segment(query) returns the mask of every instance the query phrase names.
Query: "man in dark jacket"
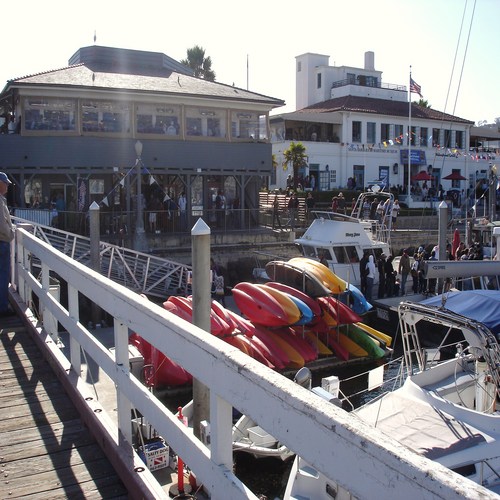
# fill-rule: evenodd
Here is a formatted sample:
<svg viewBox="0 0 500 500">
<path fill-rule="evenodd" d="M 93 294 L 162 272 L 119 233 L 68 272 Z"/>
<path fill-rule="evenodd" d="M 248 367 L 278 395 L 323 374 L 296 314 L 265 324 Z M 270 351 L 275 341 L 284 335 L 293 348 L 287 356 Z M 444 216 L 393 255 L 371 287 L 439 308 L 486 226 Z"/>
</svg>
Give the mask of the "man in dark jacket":
<svg viewBox="0 0 500 500">
<path fill-rule="evenodd" d="M 382 253 L 377 264 L 379 275 L 378 299 L 384 298 L 386 290 L 385 270 L 386 258 L 387 258 L 385 253 Z"/>
<path fill-rule="evenodd" d="M 366 293 L 366 287 L 367 283 L 366 278 L 366 264 L 368 263 L 368 259 L 369 253 L 365 251 L 359 263 L 360 278 L 360 282 L 361 286 L 360 288 L 363 295 Z"/>
</svg>

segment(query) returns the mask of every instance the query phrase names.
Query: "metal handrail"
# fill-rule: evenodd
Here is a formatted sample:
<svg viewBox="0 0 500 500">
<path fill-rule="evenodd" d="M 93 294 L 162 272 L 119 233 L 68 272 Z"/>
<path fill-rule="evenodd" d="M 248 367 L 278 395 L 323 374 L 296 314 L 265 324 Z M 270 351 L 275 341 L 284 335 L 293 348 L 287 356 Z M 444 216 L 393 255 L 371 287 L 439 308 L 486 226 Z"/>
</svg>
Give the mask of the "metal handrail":
<svg viewBox="0 0 500 500">
<path fill-rule="evenodd" d="M 142 293 L 154 297 L 165 298 L 171 295 L 177 295 L 181 289 L 183 293 L 188 291 L 188 277 L 192 267 L 177 262 L 105 242 L 99 241 L 100 271 L 102 275 L 138 293 Z M 33 227 L 34 235 L 69 257 L 85 265 L 90 266 L 90 238 L 41 224 L 35 224 L 17 217 L 12 217 L 15 223 L 30 223 Z"/>
</svg>

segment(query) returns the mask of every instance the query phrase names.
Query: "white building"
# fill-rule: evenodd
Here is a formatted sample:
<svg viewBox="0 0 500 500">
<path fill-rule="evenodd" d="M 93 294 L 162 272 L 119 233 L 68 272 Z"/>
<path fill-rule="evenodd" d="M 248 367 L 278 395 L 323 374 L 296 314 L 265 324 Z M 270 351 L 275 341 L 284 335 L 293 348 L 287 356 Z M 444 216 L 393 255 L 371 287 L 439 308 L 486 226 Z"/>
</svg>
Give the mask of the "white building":
<svg viewBox="0 0 500 500">
<path fill-rule="evenodd" d="M 306 149 L 308 167 L 300 172 L 300 181 L 305 188 L 311 176 L 315 177 L 316 189 L 325 190 L 348 187 L 350 178 L 355 180 L 356 188 L 365 188 L 375 181 L 391 186 L 399 186 L 399 200 L 413 207 L 429 205 L 418 192 L 423 184 L 414 180 L 415 176 L 423 171 L 432 176 L 433 180 L 427 182 L 429 188 L 437 190 L 441 184 L 445 192 L 454 189 L 460 197 L 481 178 L 489 175 L 490 162 L 496 159 L 493 151 L 482 152 L 481 148 L 471 147 L 471 132 L 474 122 L 415 104 L 418 95 L 412 94 L 411 117 L 407 86 L 382 82 L 382 72 L 375 69 L 374 52 L 366 52 L 364 68 L 345 66 L 329 66 L 329 56 L 307 53 L 296 57 L 296 112 L 271 116 L 271 138 L 277 167 L 269 188 L 285 188 L 287 175 L 292 173 L 292 168 L 283 169 L 284 153 L 293 141 L 302 143 Z M 408 144 L 408 132 L 411 125 L 411 145 Z M 453 180 L 444 179 L 451 174 L 457 179 Z M 408 200 L 408 186 L 411 194 Z"/>
</svg>

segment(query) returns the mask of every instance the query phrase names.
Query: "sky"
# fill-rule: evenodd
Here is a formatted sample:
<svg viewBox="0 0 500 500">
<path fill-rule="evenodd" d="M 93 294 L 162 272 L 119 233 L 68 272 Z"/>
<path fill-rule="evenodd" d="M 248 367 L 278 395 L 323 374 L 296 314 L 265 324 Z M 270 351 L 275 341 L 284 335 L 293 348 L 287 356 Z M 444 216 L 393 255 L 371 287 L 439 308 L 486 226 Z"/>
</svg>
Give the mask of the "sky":
<svg viewBox="0 0 500 500">
<path fill-rule="evenodd" d="M 178 60 L 186 58 L 188 48 L 199 45 L 211 59 L 217 82 L 232 85 L 285 101 L 285 106 L 274 110 L 272 114 L 295 111 L 295 56 L 310 52 L 329 56 L 329 65 L 363 67 L 365 51 L 374 51 L 375 69 L 383 72 L 381 82 L 408 86 L 410 70 L 413 78 L 421 87 L 423 97 L 431 107 L 472 121 L 493 123 L 500 113 L 498 50 L 500 46 L 500 0 L 317 0 L 313 3 L 282 0 L 243 2 L 225 0 L 172 2 L 167 0 L 143 0 L 137 3 L 112 0 L 87 0 L 83 2 L 69 0 L 17 0 L 13 16 L 2 27 L 4 43 L 0 67 L 1 88 L 10 79 L 67 66 L 68 60 L 79 48 L 94 44 L 94 32 L 97 45 L 160 52 Z M 418 94 L 412 94 L 412 100 L 418 100 Z"/>
</svg>

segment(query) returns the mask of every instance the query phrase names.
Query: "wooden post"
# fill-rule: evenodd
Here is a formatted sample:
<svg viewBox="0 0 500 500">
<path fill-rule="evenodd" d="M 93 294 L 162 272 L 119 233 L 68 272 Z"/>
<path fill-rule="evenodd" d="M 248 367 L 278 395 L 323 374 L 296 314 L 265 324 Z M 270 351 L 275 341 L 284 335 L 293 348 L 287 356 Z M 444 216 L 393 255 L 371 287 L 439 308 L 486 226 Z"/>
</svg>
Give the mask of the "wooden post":
<svg viewBox="0 0 500 500">
<path fill-rule="evenodd" d="M 192 290 L 193 314 L 193 324 L 210 333 L 211 288 L 210 277 L 210 240 L 211 232 L 209 226 L 200 218 L 193 227 L 191 231 L 192 241 L 192 257 L 193 267 Z M 210 396 L 209 389 L 198 380 L 193 379 L 193 432 L 196 437 L 200 438 L 200 423 L 204 420 L 210 421 L 210 408 L 209 404 Z"/>
<path fill-rule="evenodd" d="M 90 222 L 90 254 L 91 268 L 100 273 L 100 207 L 95 201 L 89 206 Z M 96 324 L 100 324 L 101 316 L 100 308 L 92 301 L 91 308 L 92 322 L 95 328 Z"/>
</svg>

